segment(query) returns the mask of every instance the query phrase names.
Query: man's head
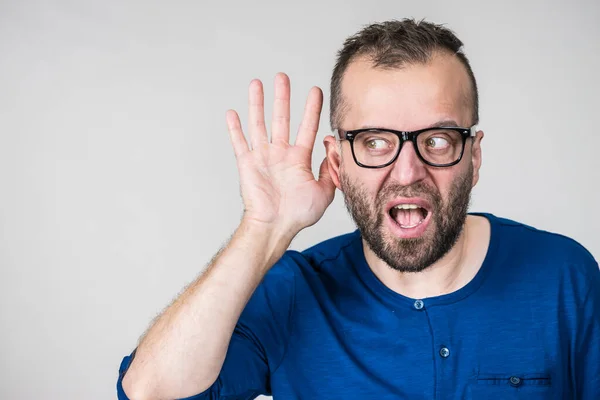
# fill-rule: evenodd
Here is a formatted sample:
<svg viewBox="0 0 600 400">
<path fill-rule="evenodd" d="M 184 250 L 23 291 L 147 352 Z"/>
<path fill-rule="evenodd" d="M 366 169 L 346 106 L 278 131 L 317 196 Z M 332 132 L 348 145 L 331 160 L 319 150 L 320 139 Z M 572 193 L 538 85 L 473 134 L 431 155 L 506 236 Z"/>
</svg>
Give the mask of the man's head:
<svg viewBox="0 0 600 400">
<path fill-rule="evenodd" d="M 466 57 L 460 51 L 462 43 L 450 30 L 430 23 L 404 20 L 371 25 L 348 39 L 339 53 L 331 83 L 331 126 L 341 132 L 365 128 L 380 128 L 401 131 L 413 131 L 436 126 L 454 126 L 468 128 L 478 123 L 478 103 L 476 82 Z M 418 155 L 412 142 L 406 140 L 395 162 L 382 168 L 363 168 L 354 161 L 350 140 L 342 140 L 338 145 L 332 136 L 325 139 L 330 170 L 335 183 L 344 194 L 347 207 L 371 250 L 391 267 L 403 271 L 421 271 L 446 254 L 459 237 L 466 218 L 471 189 L 477 181 L 481 161 L 480 144 L 483 133 L 479 131 L 474 139 L 465 139 L 464 154 L 457 164 L 447 167 L 435 167 L 427 164 Z M 448 143 L 443 137 L 432 137 L 430 143 Z M 385 145 L 386 141 L 378 141 L 376 146 Z"/>
<path fill-rule="evenodd" d="M 463 43 L 455 36 L 453 32 L 443 26 L 423 21 L 419 22 L 409 19 L 399 21 L 395 20 L 369 25 L 354 35 L 347 38 L 338 54 L 331 80 L 330 91 L 330 119 L 331 129 L 339 128 L 340 119 L 348 108 L 342 95 L 342 80 L 349 65 L 354 61 L 361 58 L 368 58 L 373 68 L 385 69 L 399 69 L 410 65 L 427 64 L 435 53 L 444 53 L 455 56 L 458 61 L 463 65 L 470 81 L 470 90 L 466 99 L 470 104 L 472 112 L 472 121 L 474 125 L 478 123 L 478 93 L 476 81 L 468 60 L 462 49 Z"/>
</svg>

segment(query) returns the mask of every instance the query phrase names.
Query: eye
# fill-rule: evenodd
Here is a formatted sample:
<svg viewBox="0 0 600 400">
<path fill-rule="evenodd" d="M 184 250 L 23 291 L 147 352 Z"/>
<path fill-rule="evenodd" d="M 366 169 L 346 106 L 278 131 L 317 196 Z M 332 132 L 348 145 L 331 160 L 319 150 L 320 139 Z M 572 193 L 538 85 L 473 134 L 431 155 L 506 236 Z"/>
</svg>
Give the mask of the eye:
<svg viewBox="0 0 600 400">
<path fill-rule="evenodd" d="M 387 140 L 379 138 L 372 138 L 365 141 L 365 145 L 368 149 L 373 150 L 379 150 L 384 149 L 390 147 L 390 143 Z"/>
<path fill-rule="evenodd" d="M 446 147 L 450 144 L 446 138 L 440 137 L 431 137 L 427 139 L 425 143 L 427 147 L 434 149 L 442 149 Z"/>
</svg>

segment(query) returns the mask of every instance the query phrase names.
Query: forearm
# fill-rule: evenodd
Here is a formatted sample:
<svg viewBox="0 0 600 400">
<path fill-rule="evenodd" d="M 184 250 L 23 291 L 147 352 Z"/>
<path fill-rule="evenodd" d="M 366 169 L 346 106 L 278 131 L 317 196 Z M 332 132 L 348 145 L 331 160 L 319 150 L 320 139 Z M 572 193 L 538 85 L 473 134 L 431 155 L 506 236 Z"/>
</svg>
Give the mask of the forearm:
<svg viewBox="0 0 600 400">
<path fill-rule="evenodd" d="M 123 381 L 124 390 L 131 399 L 167 399 L 187 397 L 204 391 L 215 381 L 221 369 L 234 328 L 247 302 L 267 271 L 283 254 L 289 245 L 293 236 L 264 226 L 243 222 L 225 248 L 217 255 L 204 274 L 191 284 L 158 318 L 140 342 L 134 359 Z"/>
</svg>

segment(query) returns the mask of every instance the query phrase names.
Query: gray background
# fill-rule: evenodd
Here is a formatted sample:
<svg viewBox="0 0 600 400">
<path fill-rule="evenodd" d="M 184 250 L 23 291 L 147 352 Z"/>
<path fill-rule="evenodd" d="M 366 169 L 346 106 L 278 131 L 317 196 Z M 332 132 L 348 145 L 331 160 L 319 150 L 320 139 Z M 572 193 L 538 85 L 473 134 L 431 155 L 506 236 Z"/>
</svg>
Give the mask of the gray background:
<svg viewBox="0 0 600 400">
<path fill-rule="evenodd" d="M 481 127 L 485 132 L 481 180 L 474 193 L 472 211 L 486 211 L 574 237 L 599 258 L 600 190 L 600 130 L 597 123 L 600 110 L 600 3 L 596 1 L 377 1 L 213 2 L 187 1 L 0 1 L 0 399 L 114 399 L 117 369 L 122 356 L 128 354 L 153 317 L 197 274 L 237 226 L 241 210 L 237 172 L 225 125 L 225 109 L 236 108 L 245 122 L 247 86 L 253 77 L 264 79 L 268 105 L 272 98 L 273 77 L 278 70 L 290 74 L 292 85 L 292 124 L 295 131 L 308 89 L 314 84 L 322 87 L 328 100 L 328 83 L 335 54 L 345 37 L 367 23 L 392 18 L 417 17 L 448 24 L 464 41 L 481 89 Z M 319 224 L 302 232 L 292 245 L 299 250 L 323 239 L 354 229 L 339 194 Z M 324 157 L 321 138 L 329 132 L 327 118 L 323 118 L 314 165 Z"/>
</svg>

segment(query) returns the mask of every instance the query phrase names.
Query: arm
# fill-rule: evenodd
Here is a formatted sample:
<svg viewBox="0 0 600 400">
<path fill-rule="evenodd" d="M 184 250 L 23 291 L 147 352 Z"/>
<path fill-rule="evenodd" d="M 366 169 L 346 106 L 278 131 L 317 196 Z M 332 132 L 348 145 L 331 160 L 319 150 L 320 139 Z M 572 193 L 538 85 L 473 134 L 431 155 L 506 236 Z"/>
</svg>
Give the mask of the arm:
<svg viewBox="0 0 600 400">
<path fill-rule="evenodd" d="M 213 261 L 205 274 L 192 283 L 178 299 L 160 315 L 140 342 L 133 359 L 122 380 L 123 389 L 129 398 L 137 400 L 168 399 L 190 396 L 205 391 L 218 379 L 226 357 L 243 362 L 247 360 L 249 366 L 259 366 L 261 355 L 253 351 L 252 340 L 232 335 L 243 309 L 267 271 L 282 255 L 295 235 L 302 229 L 317 222 L 333 199 L 335 187 L 328 172 L 326 160 L 321 163 L 318 181 L 314 178 L 311 168 L 311 160 L 322 104 L 322 92 L 318 89 L 312 88 L 307 101 L 304 116 L 294 145 L 289 144 L 289 110 L 290 90 L 288 77 L 280 73 L 276 78 L 271 141 L 267 136 L 264 122 L 263 91 L 261 81 L 253 81 L 250 86 L 249 107 L 251 150 L 242 132 L 239 118 L 233 110 L 227 113 L 228 127 L 238 166 L 242 196 L 245 208 L 241 224 L 226 247 Z M 255 371 L 246 371 L 250 376 Z"/>
<path fill-rule="evenodd" d="M 131 399 L 178 398 L 190 396 L 204 391 L 216 380 L 222 367 L 234 328 L 245 305 L 267 271 L 283 254 L 292 238 L 279 235 L 268 228 L 244 221 L 238 229 L 227 246 L 215 259 L 206 272 L 190 285 L 178 299 L 159 317 L 139 344 L 134 358 L 123 380 L 123 389 Z"/>
</svg>

